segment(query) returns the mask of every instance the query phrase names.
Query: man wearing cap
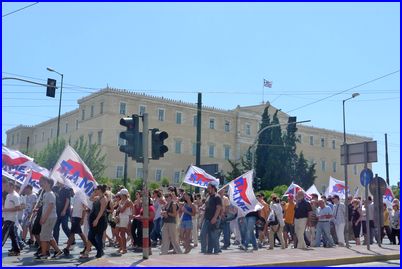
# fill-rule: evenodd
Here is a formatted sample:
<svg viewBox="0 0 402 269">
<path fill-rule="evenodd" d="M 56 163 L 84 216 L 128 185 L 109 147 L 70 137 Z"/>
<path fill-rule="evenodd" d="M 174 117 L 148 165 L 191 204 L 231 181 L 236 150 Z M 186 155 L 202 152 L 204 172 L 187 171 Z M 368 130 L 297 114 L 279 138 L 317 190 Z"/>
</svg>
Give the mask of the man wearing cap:
<svg viewBox="0 0 402 269">
<path fill-rule="evenodd" d="M 206 207 L 205 208 L 204 220 L 202 225 L 200 237 L 201 239 L 201 253 L 208 254 L 219 254 L 219 240 L 218 236 L 219 230 L 219 217 L 222 207 L 222 202 L 221 198 L 217 194 L 217 184 L 214 182 L 210 182 L 207 187 L 209 195 L 205 203 Z"/>
</svg>

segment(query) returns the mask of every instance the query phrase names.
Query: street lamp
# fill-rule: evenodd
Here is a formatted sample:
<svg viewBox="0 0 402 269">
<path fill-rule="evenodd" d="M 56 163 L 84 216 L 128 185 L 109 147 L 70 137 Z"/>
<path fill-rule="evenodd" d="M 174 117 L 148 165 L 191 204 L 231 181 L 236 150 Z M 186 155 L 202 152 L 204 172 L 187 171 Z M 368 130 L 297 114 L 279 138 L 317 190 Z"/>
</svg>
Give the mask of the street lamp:
<svg viewBox="0 0 402 269">
<path fill-rule="evenodd" d="M 345 199 L 346 211 L 345 209 L 346 215 L 347 224 L 346 227 L 346 247 L 349 247 L 349 224 L 348 226 L 349 221 L 348 202 L 348 187 L 347 168 L 347 163 L 345 160 L 344 165 L 344 170 L 345 190 Z M 345 118 L 345 103 L 346 101 L 354 98 L 360 95 L 359 93 L 353 93 L 352 96 L 344 100 L 343 101 L 343 132 L 344 140 L 343 144 L 346 152 L 345 151 L 345 156 L 347 156 L 347 152 L 346 147 L 347 143 L 346 142 L 346 137 Z"/>
<path fill-rule="evenodd" d="M 61 106 L 63 83 L 63 74 L 62 74 L 51 68 L 47 67 L 47 70 L 51 72 L 54 72 L 60 75 L 61 77 L 60 95 L 59 104 L 58 118 L 57 125 L 57 133 L 56 140 L 58 141 L 60 130 L 60 122 Z"/>
</svg>

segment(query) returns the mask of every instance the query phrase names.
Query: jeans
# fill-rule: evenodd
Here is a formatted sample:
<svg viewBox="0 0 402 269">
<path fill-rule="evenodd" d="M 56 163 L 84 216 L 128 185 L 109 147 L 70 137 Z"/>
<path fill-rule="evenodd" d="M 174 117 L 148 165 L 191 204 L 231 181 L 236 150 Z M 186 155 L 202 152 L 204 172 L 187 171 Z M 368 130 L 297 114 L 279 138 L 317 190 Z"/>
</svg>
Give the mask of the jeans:
<svg viewBox="0 0 402 269">
<path fill-rule="evenodd" d="M 238 225 L 240 232 L 241 240 L 241 244 L 244 245 L 246 244 L 247 231 L 247 227 L 246 218 L 244 217 L 239 217 L 238 220 Z"/>
<path fill-rule="evenodd" d="M 97 251 L 97 255 L 103 253 L 103 231 L 98 230 L 94 230 L 93 227 L 91 227 L 89 228 L 88 239 L 91 243 L 96 249 Z"/>
<path fill-rule="evenodd" d="M 218 253 L 219 249 L 219 239 L 218 237 L 219 233 L 219 229 L 210 229 L 210 220 L 208 220 L 204 219 L 201 230 L 200 238 L 201 240 L 201 252 L 204 253 Z"/>
<path fill-rule="evenodd" d="M 246 238 L 244 246 L 247 248 L 249 244 L 252 244 L 253 248 L 258 248 L 254 231 L 257 218 L 254 216 L 250 216 L 245 218 L 246 220 Z"/>
<path fill-rule="evenodd" d="M 161 229 L 162 225 L 162 218 L 159 218 L 154 220 L 153 225 L 154 225 L 150 236 L 152 241 L 157 241 L 158 239 L 162 240 Z"/>
<path fill-rule="evenodd" d="M 335 245 L 332 237 L 330 231 L 330 222 L 320 221 L 317 223 L 316 230 L 316 235 L 314 245 L 314 247 L 320 247 L 321 240 L 321 236 L 323 236 L 323 239 L 325 243 L 326 243 L 328 247 L 331 247 Z"/>
<path fill-rule="evenodd" d="M 60 224 L 62 225 L 63 232 L 64 232 L 68 239 L 70 236 L 70 234 L 71 232 L 68 226 L 69 215 L 67 214 L 63 216 L 58 216 L 56 223 L 53 230 L 53 236 L 57 244 L 59 244 L 59 240 Z"/>
<path fill-rule="evenodd" d="M 19 253 L 20 251 L 19 244 L 18 246 L 17 236 L 15 228 L 15 223 L 11 221 L 8 220 L 3 223 L 2 231 L 3 235 L 3 242 L 4 243 L 6 239 L 5 236 L 7 236 L 7 229 L 8 231 L 8 236 L 9 236 L 12 242 L 12 251 L 17 252 Z"/>
<path fill-rule="evenodd" d="M 229 247 L 230 245 L 230 222 L 226 221 L 224 221 L 223 226 L 223 235 L 224 247 Z"/>
</svg>

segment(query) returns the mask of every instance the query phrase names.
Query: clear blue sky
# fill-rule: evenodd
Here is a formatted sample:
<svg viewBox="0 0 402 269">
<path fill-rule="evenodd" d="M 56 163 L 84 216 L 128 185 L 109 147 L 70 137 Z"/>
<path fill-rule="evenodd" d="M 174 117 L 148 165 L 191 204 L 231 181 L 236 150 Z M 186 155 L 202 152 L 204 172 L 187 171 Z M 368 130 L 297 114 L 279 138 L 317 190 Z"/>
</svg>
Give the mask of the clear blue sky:
<svg viewBox="0 0 402 269">
<path fill-rule="evenodd" d="M 400 177 L 400 72 L 300 109 L 294 109 L 393 72 L 400 70 L 400 3 L 148 3 L 40 3 L 29 8 L 2 18 L 2 76 L 25 76 L 44 83 L 48 77 L 59 79 L 57 74 L 46 71 L 46 67 L 51 67 L 64 74 L 64 84 L 62 113 L 78 108 L 77 99 L 106 86 L 132 90 L 196 103 L 198 90 L 203 92 L 203 104 L 228 109 L 262 103 L 262 78 L 273 81 L 273 89 L 265 88 L 265 100 L 302 120 L 311 119 L 311 125 L 342 132 L 342 100 L 348 98 L 354 92 L 360 92 L 360 96 L 346 103 L 346 132 L 371 137 L 378 142 L 378 162 L 373 167 L 374 172 L 385 178 L 385 158 L 384 133 L 388 133 L 390 172 L 391 184 L 396 184 Z M 33 125 L 58 115 L 58 98 L 53 99 L 45 97 L 45 89 L 16 81 L 2 81 L 2 141 L 5 142 L 5 131 L 19 124 Z M 2 16 L 28 4 L 26 3 L 2 3 Z"/>
</svg>

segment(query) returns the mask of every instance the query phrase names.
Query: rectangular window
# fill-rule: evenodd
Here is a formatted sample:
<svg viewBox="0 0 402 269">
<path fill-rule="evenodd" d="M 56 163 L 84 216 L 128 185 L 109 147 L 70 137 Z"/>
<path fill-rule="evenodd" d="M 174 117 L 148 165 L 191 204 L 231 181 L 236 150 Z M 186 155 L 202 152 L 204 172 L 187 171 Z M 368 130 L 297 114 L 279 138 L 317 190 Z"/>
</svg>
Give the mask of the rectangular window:
<svg viewBox="0 0 402 269">
<path fill-rule="evenodd" d="M 137 168 L 136 175 L 137 173 L 137 179 L 143 179 L 143 168 Z"/>
<path fill-rule="evenodd" d="M 123 178 L 124 167 L 122 166 L 117 166 L 116 169 L 116 178 Z"/>
<path fill-rule="evenodd" d="M 104 102 L 101 102 L 100 105 L 100 114 L 103 114 L 104 110 L 103 111 L 104 107 Z"/>
<path fill-rule="evenodd" d="M 324 148 L 325 146 L 325 139 L 323 138 L 321 138 L 321 147 Z"/>
<path fill-rule="evenodd" d="M 102 143 L 102 139 L 103 131 L 98 131 L 98 137 L 97 141 L 100 146 Z"/>
<path fill-rule="evenodd" d="M 229 160 L 230 158 L 230 146 L 225 145 L 224 148 L 224 158 L 225 160 Z"/>
<path fill-rule="evenodd" d="M 15 136 L 13 133 L 12 137 L 11 141 L 12 139 L 11 145 L 14 145 L 15 141 Z"/>
<path fill-rule="evenodd" d="M 211 129 L 215 129 L 215 119 L 211 118 L 209 120 L 209 128 Z"/>
<path fill-rule="evenodd" d="M 182 113 L 180 112 L 176 112 L 176 124 L 182 124 Z"/>
<path fill-rule="evenodd" d="M 17 133 L 17 143 L 18 145 L 20 141 L 19 140 L 19 133 Z"/>
<path fill-rule="evenodd" d="M 91 113 L 90 111 L 91 119 L 94 115 L 94 105 L 91 105 Z"/>
<path fill-rule="evenodd" d="M 180 171 L 175 171 L 173 176 L 173 180 L 174 184 L 179 184 L 180 180 Z"/>
<path fill-rule="evenodd" d="M 210 154 L 208 154 L 210 158 L 214 158 L 215 156 L 215 145 L 209 145 L 209 148 L 208 153 Z"/>
<path fill-rule="evenodd" d="M 42 134 L 42 142 L 44 142 L 45 133 L 43 131 Z"/>
<path fill-rule="evenodd" d="M 139 108 L 139 114 L 142 116 L 146 111 L 146 107 L 144 105 L 140 105 Z"/>
<path fill-rule="evenodd" d="M 245 131 L 246 135 L 251 135 L 251 125 L 248 123 L 246 123 L 245 127 Z"/>
<path fill-rule="evenodd" d="M 165 110 L 163 109 L 158 109 L 158 120 L 163 122 L 165 118 Z"/>
<path fill-rule="evenodd" d="M 332 149 L 336 149 L 336 141 L 334 140 L 332 140 Z"/>
<path fill-rule="evenodd" d="M 310 136 L 310 145 L 314 145 L 314 137 L 312 136 Z"/>
<path fill-rule="evenodd" d="M 357 175 L 357 165 L 354 165 L 353 167 L 353 171 L 354 175 Z"/>
<path fill-rule="evenodd" d="M 193 118 L 193 126 L 196 127 L 197 125 L 197 115 L 194 115 Z"/>
<path fill-rule="evenodd" d="M 120 114 L 122 115 L 126 115 L 126 103 L 122 102 L 120 102 L 119 111 Z"/>
<path fill-rule="evenodd" d="M 93 135 L 94 134 L 90 133 L 88 135 L 88 142 L 90 146 L 92 143 L 92 139 Z"/>
<path fill-rule="evenodd" d="M 323 159 L 321 162 L 321 169 L 322 171 L 326 171 L 326 163 Z"/>
<path fill-rule="evenodd" d="M 162 174 L 162 170 L 160 169 L 156 169 L 155 174 L 155 180 L 159 182 L 160 181 L 161 181 Z"/>
<path fill-rule="evenodd" d="M 181 149 L 182 141 L 180 140 L 175 140 L 175 153 L 177 154 L 181 154 Z"/>
<path fill-rule="evenodd" d="M 53 128 L 51 128 L 50 136 L 52 139 L 53 135 Z"/>
<path fill-rule="evenodd" d="M 336 173 L 336 161 L 334 161 L 333 164 L 333 173 Z"/>
<path fill-rule="evenodd" d="M 79 122 L 77 118 L 76 123 L 76 130 L 78 130 L 78 122 Z"/>
<path fill-rule="evenodd" d="M 68 123 L 66 123 L 65 126 L 65 133 L 68 133 Z"/>
<path fill-rule="evenodd" d="M 226 132 L 230 132 L 230 122 L 229 121 L 225 121 L 224 130 Z"/>
<path fill-rule="evenodd" d="M 81 119 L 82 121 L 85 120 L 85 109 L 82 110 L 82 115 Z"/>
<path fill-rule="evenodd" d="M 36 145 L 37 141 L 37 135 L 35 133 L 34 138 L 34 142 Z"/>
<path fill-rule="evenodd" d="M 196 156 L 196 143 L 193 143 L 192 146 L 192 155 L 195 156 Z"/>
</svg>

